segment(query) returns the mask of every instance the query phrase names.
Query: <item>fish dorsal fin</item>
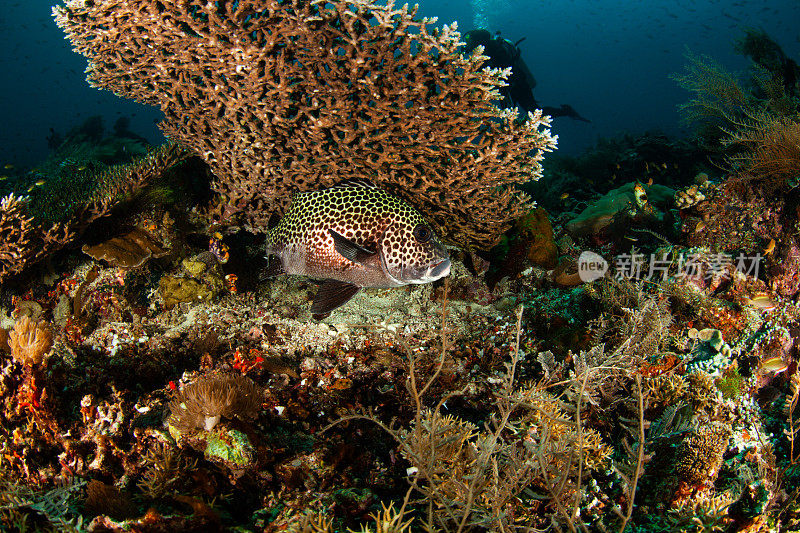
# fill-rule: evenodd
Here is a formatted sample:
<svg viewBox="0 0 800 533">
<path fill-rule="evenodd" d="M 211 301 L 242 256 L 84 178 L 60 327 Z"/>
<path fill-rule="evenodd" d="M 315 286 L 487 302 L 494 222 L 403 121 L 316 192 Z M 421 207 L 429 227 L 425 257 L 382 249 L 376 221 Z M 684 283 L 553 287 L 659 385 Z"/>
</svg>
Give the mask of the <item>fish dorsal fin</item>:
<svg viewBox="0 0 800 533">
<path fill-rule="evenodd" d="M 365 248 L 346 238 L 334 230 L 329 228 L 329 232 L 333 239 L 335 250 L 341 255 L 347 259 L 355 263 L 362 264 L 370 263 L 377 253 Z"/>
<path fill-rule="evenodd" d="M 310 310 L 315 319 L 323 318 L 333 310 L 343 305 L 353 298 L 360 288 L 359 286 L 351 283 L 331 279 L 327 279 L 321 285 L 313 300 Z"/>
<path fill-rule="evenodd" d="M 379 188 L 370 180 L 366 178 L 351 178 L 328 187 L 328 189 L 347 188 L 360 187 L 364 188 L 377 189 Z"/>
</svg>

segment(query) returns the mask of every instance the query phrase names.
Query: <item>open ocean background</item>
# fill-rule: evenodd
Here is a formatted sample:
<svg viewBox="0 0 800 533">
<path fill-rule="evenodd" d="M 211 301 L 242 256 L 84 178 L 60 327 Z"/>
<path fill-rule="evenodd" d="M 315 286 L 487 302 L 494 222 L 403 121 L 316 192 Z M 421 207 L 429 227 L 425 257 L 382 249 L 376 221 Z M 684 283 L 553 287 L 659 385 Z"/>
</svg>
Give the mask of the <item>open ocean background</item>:
<svg viewBox="0 0 800 533">
<path fill-rule="evenodd" d="M 800 63 L 800 3 L 796 0 L 768 1 L 681 0 L 637 1 L 609 0 L 423 0 L 420 4 L 420 15 L 438 18 L 438 25 L 456 21 L 462 33 L 481 26 L 514 42 L 525 37 L 520 46 L 525 60 L 539 83 L 534 94 L 541 105 L 569 104 L 593 122 L 588 124 L 561 117 L 554 122 L 554 133 L 559 134 L 559 152 L 576 155 L 603 137 L 656 130 L 672 135 L 685 135 L 675 107 L 689 96 L 668 77 L 684 68 L 686 51 L 709 55 L 732 71 L 744 71 L 748 61 L 735 53 L 734 42 L 746 28 L 762 29 L 781 45 L 786 53 Z M 4 81 L 0 86 L 3 126 L 0 130 L 0 162 L 23 166 L 33 165 L 48 153 L 47 138 L 51 129 L 62 134 L 91 115 L 102 115 L 108 129 L 121 116 L 131 117 L 130 129 L 156 144 L 164 140 L 156 125 L 161 112 L 89 87 L 84 78 L 85 59 L 73 52 L 50 16 L 52 3 L 45 0 L 3 0 L 0 12 L 0 68 Z"/>
</svg>

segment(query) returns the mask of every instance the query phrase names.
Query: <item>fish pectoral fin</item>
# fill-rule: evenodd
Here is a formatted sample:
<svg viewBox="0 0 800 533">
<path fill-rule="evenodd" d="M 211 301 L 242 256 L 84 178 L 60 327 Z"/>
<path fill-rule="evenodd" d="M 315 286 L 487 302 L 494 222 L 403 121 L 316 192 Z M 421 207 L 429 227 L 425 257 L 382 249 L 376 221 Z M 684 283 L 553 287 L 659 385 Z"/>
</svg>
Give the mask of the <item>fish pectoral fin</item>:
<svg viewBox="0 0 800 533">
<path fill-rule="evenodd" d="M 328 229 L 329 233 L 333 237 L 335 250 L 341 255 L 352 262 L 360 264 L 366 264 L 371 263 L 377 252 L 369 250 L 346 238 L 334 230 Z"/>
<path fill-rule="evenodd" d="M 267 258 L 268 262 L 267 266 L 260 271 L 259 276 L 259 280 L 262 281 L 272 278 L 285 273 L 281 259 L 275 255 L 272 255 Z"/>
<path fill-rule="evenodd" d="M 315 296 L 310 309 L 312 315 L 323 315 L 345 304 L 360 290 L 359 286 L 351 283 L 330 279 L 323 282 Z"/>
</svg>

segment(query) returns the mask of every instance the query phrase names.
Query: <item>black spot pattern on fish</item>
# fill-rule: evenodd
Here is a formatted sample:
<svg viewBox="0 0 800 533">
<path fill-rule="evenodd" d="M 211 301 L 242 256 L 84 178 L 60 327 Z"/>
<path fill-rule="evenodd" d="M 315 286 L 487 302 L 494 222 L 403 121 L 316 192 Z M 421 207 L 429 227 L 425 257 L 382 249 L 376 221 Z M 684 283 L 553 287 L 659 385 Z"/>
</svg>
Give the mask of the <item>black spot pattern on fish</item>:
<svg viewBox="0 0 800 533">
<path fill-rule="evenodd" d="M 347 271 L 354 271 L 352 282 L 366 286 L 391 286 L 418 281 L 403 279 L 372 280 L 365 277 L 358 278 L 356 270 L 365 268 L 349 261 L 336 252 L 330 230 L 362 247 L 380 254 L 386 271 L 402 277 L 447 259 L 447 253 L 435 237 L 428 243 L 419 242 L 414 235 L 415 227 L 427 224 L 421 214 L 406 202 L 376 187 L 362 184 L 345 184 L 326 189 L 296 194 L 287 213 L 277 226 L 268 232 L 267 239 L 270 251 L 284 257 L 297 257 L 297 264 L 290 264 L 286 272 L 351 281 Z"/>
</svg>

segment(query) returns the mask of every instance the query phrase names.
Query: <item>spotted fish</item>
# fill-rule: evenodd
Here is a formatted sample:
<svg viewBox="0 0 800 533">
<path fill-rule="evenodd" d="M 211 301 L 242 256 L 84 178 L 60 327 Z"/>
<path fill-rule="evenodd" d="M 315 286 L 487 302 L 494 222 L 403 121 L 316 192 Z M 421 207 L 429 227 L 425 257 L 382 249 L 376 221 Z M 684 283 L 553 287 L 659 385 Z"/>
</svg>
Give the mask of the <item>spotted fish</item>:
<svg viewBox="0 0 800 533">
<path fill-rule="evenodd" d="M 366 180 L 350 180 L 322 190 L 298 193 L 292 199 L 291 205 L 279 224 L 267 232 L 267 253 L 279 260 L 270 264 L 269 275 L 285 273 L 324 279 L 310 308 L 315 319 L 323 318 L 333 310 L 349 301 L 362 287 L 395 287 L 410 284 L 425 284 L 449 275 L 451 264 L 448 253 L 431 227 L 417 210 L 402 200 L 391 195 Z"/>
</svg>

